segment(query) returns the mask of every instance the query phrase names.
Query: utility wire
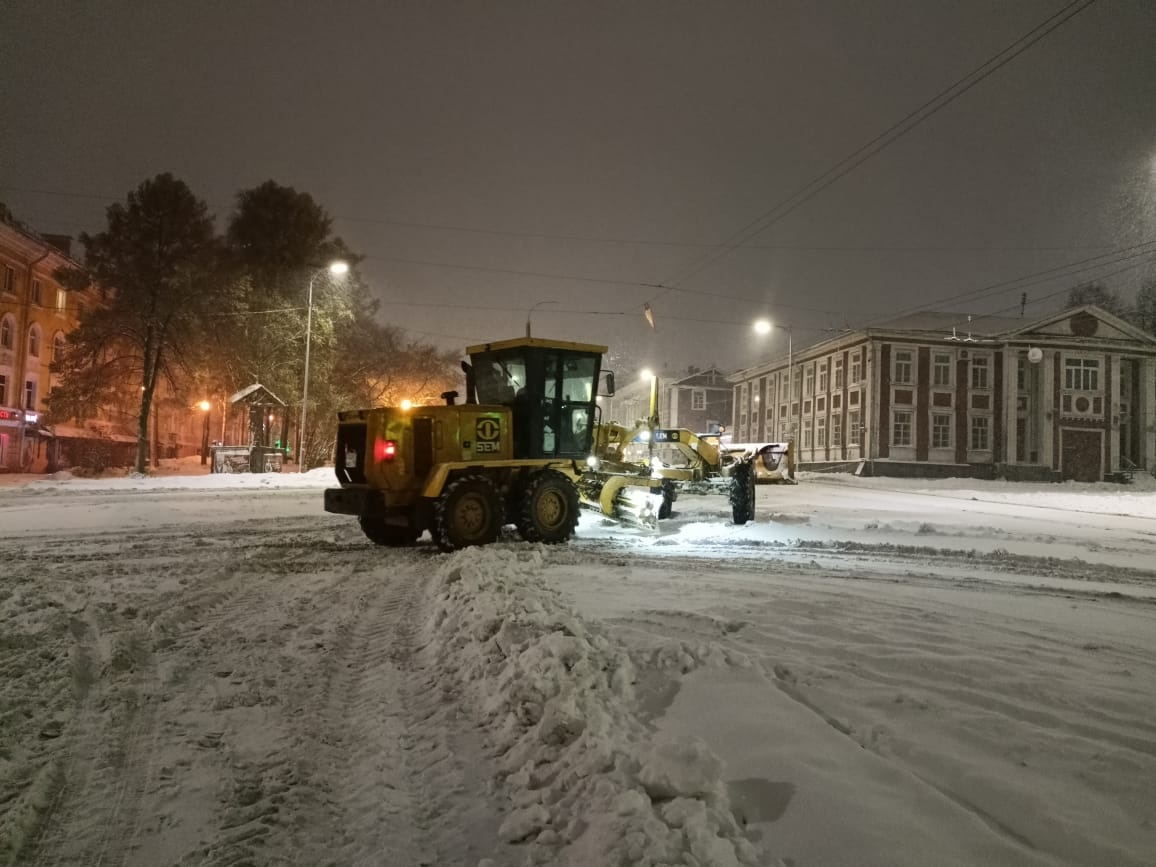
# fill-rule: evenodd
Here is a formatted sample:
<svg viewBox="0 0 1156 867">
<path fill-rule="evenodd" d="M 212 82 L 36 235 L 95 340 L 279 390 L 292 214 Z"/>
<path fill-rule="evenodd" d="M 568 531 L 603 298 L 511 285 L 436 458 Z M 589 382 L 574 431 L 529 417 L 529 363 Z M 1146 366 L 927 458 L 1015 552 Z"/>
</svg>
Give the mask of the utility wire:
<svg viewBox="0 0 1156 867">
<path fill-rule="evenodd" d="M 377 218 L 330 215 L 334 221 L 395 226 L 405 228 L 475 234 L 529 240 L 550 240 L 626 246 L 651 246 L 681 249 L 718 249 L 719 243 L 707 242 L 654 240 L 487 229 L 455 224 L 443 224 L 411 221 L 389 218 Z M 1108 245 L 884 245 L 783 244 L 743 244 L 743 249 L 810 252 L 883 253 L 1056 252 L 1064 251 L 1108 249 Z M 87 193 L 8 186 L 0 185 L 0 190 L 32 195 L 52 196 L 113 202 L 121 201 L 123 197 Z"/>
<path fill-rule="evenodd" d="M 894 319 L 901 316 L 942 307 L 944 303 L 967 299 L 973 300 L 1010 291 L 1020 291 L 1024 288 L 1052 280 L 1070 277 L 1102 267 L 1137 258 L 1156 252 L 1156 238 L 1138 244 L 1117 249 L 1108 254 L 1086 258 L 1070 263 L 1019 276 L 1015 278 L 948 296 L 881 315 L 862 321 L 861 328 L 877 322 Z M 1062 291 L 1067 291 L 1072 287 L 1067 287 Z"/>
<path fill-rule="evenodd" d="M 1088 7 L 1097 0 L 1073 0 L 973 70 L 925 102 L 903 118 L 741 228 L 713 252 L 693 261 L 669 279 L 662 281 L 662 290 L 646 302 L 651 304 L 666 292 L 687 290 L 672 284 L 681 283 L 699 273 L 791 213 L 809 200 L 917 127 Z"/>
</svg>

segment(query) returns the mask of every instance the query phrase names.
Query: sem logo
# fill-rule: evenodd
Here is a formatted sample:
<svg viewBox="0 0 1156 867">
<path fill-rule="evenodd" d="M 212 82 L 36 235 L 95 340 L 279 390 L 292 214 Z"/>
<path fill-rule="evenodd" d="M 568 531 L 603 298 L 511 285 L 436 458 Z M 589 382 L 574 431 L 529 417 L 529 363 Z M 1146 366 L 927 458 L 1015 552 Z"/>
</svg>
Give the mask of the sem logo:
<svg viewBox="0 0 1156 867">
<path fill-rule="evenodd" d="M 476 425 L 476 437 L 481 442 L 497 442 L 500 437 L 500 424 L 497 419 L 489 418 L 478 418 Z"/>
</svg>

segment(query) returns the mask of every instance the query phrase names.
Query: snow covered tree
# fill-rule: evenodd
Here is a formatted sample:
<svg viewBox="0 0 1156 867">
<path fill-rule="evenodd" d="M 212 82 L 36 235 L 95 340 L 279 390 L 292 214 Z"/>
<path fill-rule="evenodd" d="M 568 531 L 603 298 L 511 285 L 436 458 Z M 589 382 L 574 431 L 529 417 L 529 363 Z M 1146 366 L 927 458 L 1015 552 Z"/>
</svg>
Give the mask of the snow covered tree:
<svg viewBox="0 0 1156 867">
<path fill-rule="evenodd" d="M 54 415 L 80 415 L 82 408 L 115 399 L 138 385 L 136 472 L 144 472 L 147 460 L 149 419 L 157 387 L 163 376 L 173 383 L 182 377 L 191 353 L 210 331 L 208 324 L 222 293 L 220 249 L 207 208 L 184 183 L 166 172 L 142 183 L 121 202 L 108 206 L 106 228 L 93 236 L 83 232 L 79 237 L 86 250 L 85 271 L 58 274 L 64 285 L 75 287 L 95 283 L 103 291 L 103 301 L 86 312 L 78 329 L 70 335 L 68 349 L 57 367 L 62 379 L 49 401 Z"/>
</svg>

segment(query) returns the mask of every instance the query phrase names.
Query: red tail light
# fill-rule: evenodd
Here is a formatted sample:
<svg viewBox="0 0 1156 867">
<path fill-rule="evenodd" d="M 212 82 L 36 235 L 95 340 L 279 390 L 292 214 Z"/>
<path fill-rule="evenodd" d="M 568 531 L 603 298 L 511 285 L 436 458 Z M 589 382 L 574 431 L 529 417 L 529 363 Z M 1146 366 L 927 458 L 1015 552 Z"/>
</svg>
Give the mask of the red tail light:
<svg viewBox="0 0 1156 867">
<path fill-rule="evenodd" d="M 376 462 L 388 462 L 394 460 L 397 450 L 397 443 L 393 440 L 384 440 L 379 438 L 375 440 L 374 449 L 374 458 Z"/>
</svg>

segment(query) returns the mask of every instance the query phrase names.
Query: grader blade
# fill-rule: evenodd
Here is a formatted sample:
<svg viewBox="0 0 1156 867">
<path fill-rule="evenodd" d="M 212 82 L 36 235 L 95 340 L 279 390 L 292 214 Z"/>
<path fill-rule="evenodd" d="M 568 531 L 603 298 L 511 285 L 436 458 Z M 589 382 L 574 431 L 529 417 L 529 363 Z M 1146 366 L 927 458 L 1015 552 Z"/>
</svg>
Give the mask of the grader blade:
<svg viewBox="0 0 1156 867">
<path fill-rule="evenodd" d="M 627 524 L 651 530 L 657 530 L 659 513 L 663 500 L 662 487 L 655 487 L 652 480 L 627 476 L 612 476 L 606 480 L 601 489 L 597 505 L 602 514 Z"/>
</svg>

